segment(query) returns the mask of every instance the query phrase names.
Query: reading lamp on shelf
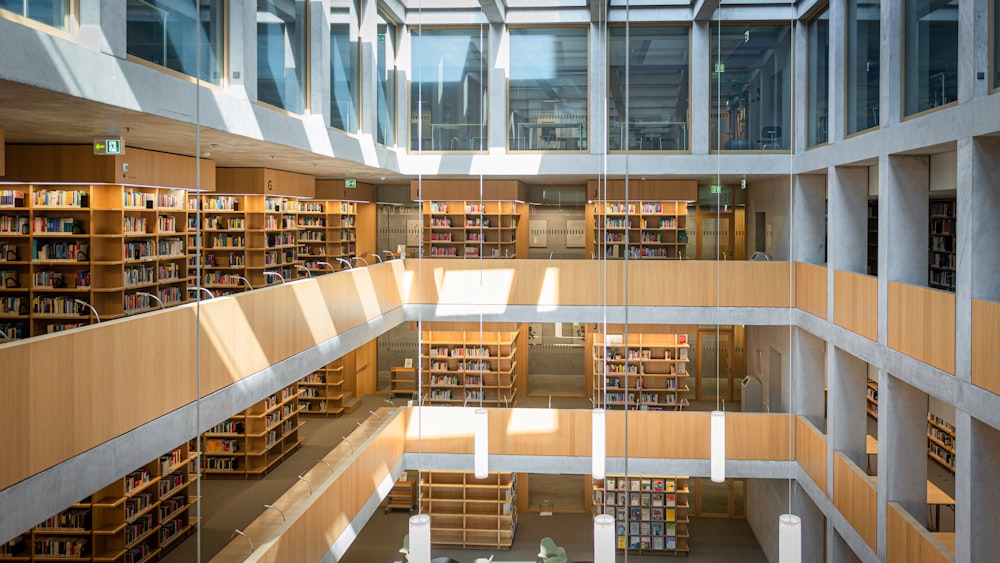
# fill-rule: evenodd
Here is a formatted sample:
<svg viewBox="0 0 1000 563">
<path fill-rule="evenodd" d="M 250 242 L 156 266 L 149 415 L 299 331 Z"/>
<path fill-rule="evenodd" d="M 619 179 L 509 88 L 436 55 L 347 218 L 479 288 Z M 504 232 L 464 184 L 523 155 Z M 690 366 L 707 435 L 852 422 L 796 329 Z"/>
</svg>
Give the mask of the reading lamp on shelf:
<svg viewBox="0 0 1000 563">
<path fill-rule="evenodd" d="M 357 424 L 356 425 L 363 430 L 368 438 L 372 437 L 371 436 L 370 434 L 360 421 L 355 423 Z"/>
<path fill-rule="evenodd" d="M 13 341 L 13 338 L 12 338 L 6 334 L 3 330 L 0 330 L 0 338 L 2 338 L 6 341 Z"/>
<path fill-rule="evenodd" d="M 309 489 L 309 493 L 311 496 L 312 492 L 312 489 L 311 484 L 304 476 L 305 471 L 303 474 L 298 474 L 297 479 L 306 483 Z"/>
<path fill-rule="evenodd" d="M 350 445 L 352 451 L 352 455 L 355 453 L 354 446 L 347 436 L 342 436 L 342 439 Z"/>
<path fill-rule="evenodd" d="M 369 264 L 369 262 L 362 257 L 360 256 L 356 256 L 353 258 L 355 261 L 360 260 L 365 263 L 363 264 L 366 266 L 370 265 Z"/>
<path fill-rule="evenodd" d="M 102 321 L 101 320 L 97 311 L 92 305 L 87 302 L 80 299 L 73 299 L 74 302 L 83 306 L 84 306 L 92 311 L 98 323 Z"/>
<path fill-rule="evenodd" d="M 345 265 L 347 269 L 353 269 L 351 262 L 343 258 L 337 258 L 338 262 L 339 262 Z"/>
<path fill-rule="evenodd" d="M 287 521 L 286 517 L 283 511 L 277 507 L 273 505 L 269 504 L 264 504 L 265 509 L 272 509 L 276 511 L 280 514 L 281 514 L 283 521 Z"/>
<path fill-rule="evenodd" d="M 273 271 L 264 271 L 263 274 L 265 277 L 278 278 L 282 284 L 286 282 L 284 278 L 279 272 Z"/>
<path fill-rule="evenodd" d="M 382 253 L 386 254 L 390 260 L 394 259 L 396 258 L 396 254 L 389 250 L 383 250 Z"/>
<path fill-rule="evenodd" d="M 310 278 L 312 277 L 310 269 L 300 264 L 296 264 L 295 267 L 296 269 L 301 270 L 305 272 L 305 277 Z"/>
<path fill-rule="evenodd" d="M 254 289 L 252 285 L 249 280 L 245 277 L 244 276 L 236 275 L 236 279 L 245 283 L 249 290 L 253 290 Z"/>
<path fill-rule="evenodd" d="M 235 529 L 233 535 L 231 535 L 231 538 L 238 534 L 239 535 L 245 537 L 250 547 L 252 553 L 255 549 L 249 536 L 245 533 L 239 529 Z"/>
<path fill-rule="evenodd" d="M 164 302 L 157 296 L 151 293 L 145 292 L 137 292 L 136 295 L 145 296 L 150 298 L 154 300 L 159 304 L 159 308 L 165 308 Z"/>
<path fill-rule="evenodd" d="M 317 462 L 325 464 L 329 469 L 331 472 L 331 474 L 334 474 L 334 470 L 332 465 L 328 462 L 323 459 L 318 459 Z"/>
<path fill-rule="evenodd" d="M 202 287 L 198 286 L 200 287 L 193 288 L 197 291 L 206 293 L 209 297 L 209 299 L 215 299 L 216 297 L 209 289 Z"/>
<path fill-rule="evenodd" d="M 334 267 L 331 263 L 324 261 L 317 261 L 317 265 L 323 265 L 327 266 L 330 270 L 331 272 L 335 272 L 336 271 Z"/>
<path fill-rule="evenodd" d="M 383 261 L 382 257 L 377 253 L 369 253 L 369 256 L 371 256 L 375 257 L 378 261 L 378 263 L 382 263 Z"/>
</svg>

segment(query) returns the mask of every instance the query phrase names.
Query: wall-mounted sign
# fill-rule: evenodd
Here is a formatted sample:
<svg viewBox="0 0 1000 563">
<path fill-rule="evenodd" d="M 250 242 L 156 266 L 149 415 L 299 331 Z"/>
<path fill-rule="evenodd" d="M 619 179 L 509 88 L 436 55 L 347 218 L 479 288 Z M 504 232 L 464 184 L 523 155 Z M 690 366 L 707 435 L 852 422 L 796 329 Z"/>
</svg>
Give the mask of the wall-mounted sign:
<svg viewBox="0 0 1000 563">
<path fill-rule="evenodd" d="M 95 139 L 93 144 L 94 155 L 119 155 L 124 153 L 124 145 L 120 137 L 114 137 L 108 138 Z"/>
<path fill-rule="evenodd" d="M 345 179 L 345 188 L 355 188 L 357 187 L 357 183 L 356 179 Z"/>
</svg>

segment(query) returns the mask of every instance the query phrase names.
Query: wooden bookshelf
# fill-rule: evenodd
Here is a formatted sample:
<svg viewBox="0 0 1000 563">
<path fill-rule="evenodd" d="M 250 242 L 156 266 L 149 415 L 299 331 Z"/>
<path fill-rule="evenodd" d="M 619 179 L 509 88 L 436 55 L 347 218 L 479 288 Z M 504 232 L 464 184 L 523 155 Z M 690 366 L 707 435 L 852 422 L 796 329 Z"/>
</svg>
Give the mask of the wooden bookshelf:
<svg viewBox="0 0 1000 563">
<path fill-rule="evenodd" d="M 866 410 L 868 415 L 876 419 L 878 418 L 878 382 L 869 379 L 867 380 L 866 399 Z"/>
<path fill-rule="evenodd" d="M 955 473 L 955 429 L 952 424 L 937 416 L 932 413 L 928 413 L 928 456 Z"/>
<path fill-rule="evenodd" d="M 155 560 L 178 544 L 178 540 L 193 531 L 196 523 L 195 505 L 198 501 L 193 484 L 197 481 L 197 471 L 192 467 L 198 457 L 185 444 L 114 481 L 90 496 L 54 515 L 27 532 L 0 547 L 0 561 L 83 561 L 125 563 L 136 563 Z"/>
<path fill-rule="evenodd" d="M 424 201 L 423 206 L 423 219 L 422 243 L 424 256 L 442 258 L 527 258 L 527 244 L 526 221 L 521 221 L 521 215 L 527 213 L 527 205 L 516 201 L 501 200 L 497 201 Z"/>
<path fill-rule="evenodd" d="M 616 546 L 619 551 L 627 550 L 632 553 L 685 555 L 689 553 L 688 476 L 615 476 L 609 475 L 603 480 L 593 480 L 593 514 L 605 513 L 615 518 L 616 528 Z"/>
<path fill-rule="evenodd" d="M 436 546 L 459 546 L 465 548 L 484 548 L 510 549 L 515 535 L 517 523 L 517 476 L 512 473 L 489 473 L 485 479 L 476 479 L 472 473 L 440 471 L 421 472 L 420 497 L 421 512 L 430 516 L 432 544 Z"/>
<path fill-rule="evenodd" d="M 878 218 L 878 198 L 868 199 L 867 231 L 867 274 L 871 276 L 878 276 L 878 229 L 879 225 Z"/>
<path fill-rule="evenodd" d="M 589 204 L 591 221 L 590 234 L 592 256 L 623 260 L 627 254 L 629 259 L 680 259 L 684 257 L 688 241 L 687 229 L 688 203 L 683 201 L 608 201 L 597 204 Z"/>
<path fill-rule="evenodd" d="M 423 331 L 421 338 L 422 386 L 425 391 L 424 403 L 431 405 L 455 405 L 472 404 L 493 407 L 512 407 L 517 393 L 517 346 L 518 330 L 510 331 Z"/>
<path fill-rule="evenodd" d="M 936 199 L 929 202 L 929 216 L 928 285 L 933 288 L 954 292 L 955 288 L 956 260 L 956 199 Z"/>
<path fill-rule="evenodd" d="M 301 413 L 311 415 L 340 415 L 344 413 L 344 360 L 340 358 L 304 377 L 299 383 L 299 388 L 301 392 L 299 399 L 302 406 Z"/>
<path fill-rule="evenodd" d="M 412 513 L 416 506 L 416 493 L 417 489 L 416 484 L 416 472 L 404 471 L 387 496 L 384 506 L 385 513 L 395 510 L 405 510 Z"/>
<path fill-rule="evenodd" d="M 417 374 L 416 367 L 392 366 L 390 370 L 390 398 L 401 396 L 411 399 L 416 398 L 417 388 Z"/>
<path fill-rule="evenodd" d="M 648 410 L 680 410 L 687 405 L 689 346 L 686 334 L 661 334 L 629 333 L 627 343 L 621 335 L 607 335 L 595 333 L 592 340 L 593 384 L 595 405 L 611 409 Z"/>
<path fill-rule="evenodd" d="M 206 478 L 235 478 L 254 479 L 262 477 L 301 445 L 299 433 L 300 391 L 297 383 L 286 387 L 260 401 L 241 413 L 222 422 L 203 435 L 203 473 Z"/>
</svg>

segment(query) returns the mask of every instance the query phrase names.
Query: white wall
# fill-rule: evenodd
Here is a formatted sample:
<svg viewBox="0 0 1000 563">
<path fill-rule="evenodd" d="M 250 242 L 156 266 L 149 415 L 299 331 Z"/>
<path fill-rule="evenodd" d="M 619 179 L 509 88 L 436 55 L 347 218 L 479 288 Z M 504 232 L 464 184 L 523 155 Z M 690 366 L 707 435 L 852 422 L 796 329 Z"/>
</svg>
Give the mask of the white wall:
<svg viewBox="0 0 1000 563">
<path fill-rule="evenodd" d="M 771 228 L 772 235 L 767 251 L 771 256 L 773 260 L 790 260 L 790 177 L 759 182 L 748 182 L 747 191 L 746 220 L 746 237 L 748 248 L 753 249 L 757 237 L 756 228 L 756 212 L 766 212 L 766 222 Z"/>
</svg>

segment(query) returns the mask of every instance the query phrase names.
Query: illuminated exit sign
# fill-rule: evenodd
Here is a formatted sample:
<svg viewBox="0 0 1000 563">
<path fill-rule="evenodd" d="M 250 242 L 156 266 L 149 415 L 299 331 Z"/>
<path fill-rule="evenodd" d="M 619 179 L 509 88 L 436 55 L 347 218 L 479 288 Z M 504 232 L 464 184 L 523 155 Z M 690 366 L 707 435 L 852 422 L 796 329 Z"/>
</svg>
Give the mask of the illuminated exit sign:
<svg viewBox="0 0 1000 563">
<path fill-rule="evenodd" d="M 116 137 L 110 138 L 95 139 L 93 144 L 94 155 L 121 155 L 124 151 L 124 146 L 120 137 Z"/>
</svg>

